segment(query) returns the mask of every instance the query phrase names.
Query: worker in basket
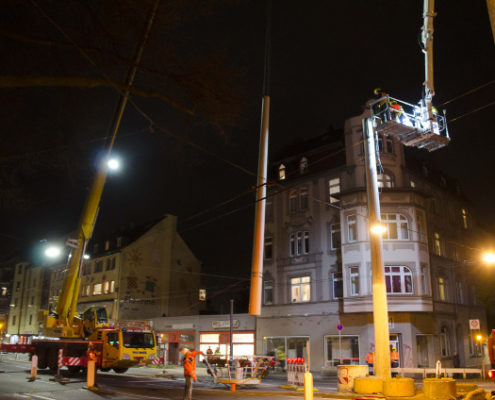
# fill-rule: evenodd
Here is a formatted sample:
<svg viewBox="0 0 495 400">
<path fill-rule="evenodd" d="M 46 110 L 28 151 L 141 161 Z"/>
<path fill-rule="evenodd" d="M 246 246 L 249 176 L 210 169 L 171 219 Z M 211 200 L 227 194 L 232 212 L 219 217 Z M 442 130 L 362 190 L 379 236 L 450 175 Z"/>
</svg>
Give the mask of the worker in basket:
<svg viewBox="0 0 495 400">
<path fill-rule="evenodd" d="M 379 100 L 379 102 L 374 105 L 373 108 L 373 113 L 381 119 L 384 123 L 388 121 L 389 119 L 389 112 L 387 109 L 389 104 L 388 103 L 388 94 L 384 92 L 381 88 L 375 88 L 374 91 L 374 95 L 377 100 Z"/>
<path fill-rule="evenodd" d="M 397 101 L 393 100 L 391 101 L 390 102 L 390 107 L 391 119 L 397 122 L 402 124 L 404 121 L 404 109 Z"/>
</svg>

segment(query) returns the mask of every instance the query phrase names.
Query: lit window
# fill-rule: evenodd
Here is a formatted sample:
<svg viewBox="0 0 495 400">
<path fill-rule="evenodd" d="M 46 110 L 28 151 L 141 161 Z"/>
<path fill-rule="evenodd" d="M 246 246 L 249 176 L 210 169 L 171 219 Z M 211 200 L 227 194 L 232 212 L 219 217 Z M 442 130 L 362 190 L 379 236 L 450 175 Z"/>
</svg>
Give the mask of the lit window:
<svg viewBox="0 0 495 400">
<path fill-rule="evenodd" d="M 4 287 L 1 287 L 0 295 L 3 296 L 7 296 L 7 287 L 3 286 Z"/>
<path fill-rule="evenodd" d="M 333 178 L 328 181 L 329 183 L 329 201 L 331 204 L 338 203 L 340 200 L 339 195 L 341 190 L 340 185 L 340 179 L 338 176 L 337 178 Z"/>
<path fill-rule="evenodd" d="M 332 275 L 333 289 L 333 299 L 338 299 L 343 297 L 343 284 L 342 273 L 333 273 Z"/>
<path fill-rule="evenodd" d="M 330 227 L 330 248 L 331 250 L 340 249 L 341 245 L 341 232 L 340 223 L 335 223 L 337 224 L 331 224 Z"/>
<path fill-rule="evenodd" d="M 294 213 L 297 212 L 297 191 L 295 190 L 293 190 L 289 192 L 289 211 L 290 213 Z"/>
<path fill-rule="evenodd" d="M 384 173 L 378 173 L 377 176 L 377 183 L 379 188 L 390 188 L 394 187 L 394 184 L 392 176 L 388 174 Z"/>
<path fill-rule="evenodd" d="M 350 215 L 347 217 L 348 233 L 348 242 L 352 242 L 357 240 L 357 220 L 356 215 Z"/>
<path fill-rule="evenodd" d="M 387 293 L 413 293 L 412 280 L 412 273 L 410 269 L 404 266 L 385 266 L 385 277 Z"/>
<path fill-rule="evenodd" d="M 438 232 L 434 232 L 434 244 L 433 242 L 434 249 L 433 249 L 435 254 L 438 256 L 442 256 L 441 238 L 439 233 Z"/>
<path fill-rule="evenodd" d="M 400 214 L 394 214 L 389 213 L 385 214 L 381 214 L 381 221 L 387 228 L 386 232 L 383 235 L 383 239 L 400 240 L 409 240 L 409 235 L 408 222 L 406 217 Z"/>
<path fill-rule="evenodd" d="M 335 335 L 333 336 L 325 336 L 326 352 L 326 357 L 325 364 L 331 367 L 335 367 L 343 364 L 358 365 L 360 360 L 359 336 Z M 364 346 L 367 346 L 366 342 Z"/>
<path fill-rule="evenodd" d="M 448 298 L 447 293 L 447 282 L 445 278 L 443 277 L 437 277 L 437 282 L 438 290 L 439 300 L 443 301 L 447 301 Z"/>
<path fill-rule="evenodd" d="M 300 191 L 299 195 L 300 197 L 300 207 L 301 211 L 304 211 L 308 209 L 308 191 L 306 188 L 302 188 Z"/>
<path fill-rule="evenodd" d="M 281 164 L 279 167 L 279 180 L 285 180 L 286 178 L 286 168 L 284 164 Z"/>
<path fill-rule="evenodd" d="M 113 280 L 111 281 L 110 282 L 110 293 L 114 293 L 115 291 L 115 281 Z"/>
<path fill-rule="evenodd" d="M 305 254 L 309 253 L 309 231 L 300 231 L 290 234 L 290 255 L 293 256 L 298 255 Z"/>
<path fill-rule="evenodd" d="M 308 159 L 306 157 L 302 157 L 300 161 L 300 174 L 303 174 L 308 172 Z"/>
<path fill-rule="evenodd" d="M 294 302 L 306 302 L 310 301 L 311 297 L 310 293 L 311 291 L 311 280 L 310 276 L 305 276 L 303 277 L 291 278 L 291 300 L 294 304 Z"/>
<path fill-rule="evenodd" d="M 103 292 L 104 294 L 108 294 L 110 289 L 110 282 L 108 281 L 104 281 L 103 286 Z"/>
<path fill-rule="evenodd" d="M 105 246 L 104 244 L 105 251 L 108 251 L 110 247 L 110 243 L 109 241 L 105 241 Z"/>
<path fill-rule="evenodd" d="M 263 301 L 265 305 L 269 305 L 273 304 L 273 281 L 269 280 L 264 282 L 264 290 Z"/>
<path fill-rule="evenodd" d="M 411 180 L 410 183 L 410 187 L 415 188 L 416 186 L 415 181 Z"/>
<path fill-rule="evenodd" d="M 272 237 L 265 237 L 264 244 L 264 258 L 268 260 L 272 259 L 273 247 L 273 241 Z"/>
<path fill-rule="evenodd" d="M 94 284 L 93 287 L 93 295 L 98 295 L 102 294 L 102 284 L 100 283 L 96 284 Z"/>
<path fill-rule="evenodd" d="M 351 267 L 349 268 L 350 280 L 350 295 L 353 296 L 358 296 L 360 292 L 360 282 L 359 267 Z"/>
<path fill-rule="evenodd" d="M 466 209 L 462 208 L 464 209 L 461 209 L 461 214 L 463 226 L 464 229 L 468 229 L 468 217 Z"/>
</svg>

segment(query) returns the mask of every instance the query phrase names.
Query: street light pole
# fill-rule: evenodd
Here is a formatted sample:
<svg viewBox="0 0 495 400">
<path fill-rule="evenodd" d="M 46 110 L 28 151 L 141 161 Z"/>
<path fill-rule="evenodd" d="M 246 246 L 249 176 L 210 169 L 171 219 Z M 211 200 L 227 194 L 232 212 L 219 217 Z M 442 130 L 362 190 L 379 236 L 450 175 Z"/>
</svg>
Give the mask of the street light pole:
<svg viewBox="0 0 495 400">
<path fill-rule="evenodd" d="M 382 251 L 381 235 L 372 233 L 370 229 L 370 245 L 372 277 L 373 315 L 375 343 L 375 360 L 374 371 L 376 376 L 383 379 L 391 377 L 389 341 L 388 309 Z M 363 133 L 366 179 L 367 196 L 368 202 L 368 219 L 370 228 L 377 226 L 380 222 L 380 208 L 377 178 L 376 160 L 375 135 L 372 118 L 363 119 Z"/>
</svg>

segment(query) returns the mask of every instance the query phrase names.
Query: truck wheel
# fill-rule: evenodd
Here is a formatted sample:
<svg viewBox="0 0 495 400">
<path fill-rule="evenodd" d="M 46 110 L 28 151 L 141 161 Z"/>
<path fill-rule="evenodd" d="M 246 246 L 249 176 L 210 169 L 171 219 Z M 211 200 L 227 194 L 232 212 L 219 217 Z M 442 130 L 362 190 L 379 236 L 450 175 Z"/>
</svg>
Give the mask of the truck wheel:
<svg viewBox="0 0 495 400">
<path fill-rule="evenodd" d="M 38 368 L 41 369 L 45 369 L 49 366 L 48 365 L 46 357 L 46 353 L 44 351 L 39 354 L 38 355 Z"/>
<path fill-rule="evenodd" d="M 114 366 L 113 370 L 117 373 L 122 374 L 120 373 L 124 373 L 129 369 L 127 368 L 115 368 Z"/>
<path fill-rule="evenodd" d="M 80 366 L 68 366 L 68 370 L 70 374 L 74 375 L 80 372 L 81 368 Z"/>
</svg>

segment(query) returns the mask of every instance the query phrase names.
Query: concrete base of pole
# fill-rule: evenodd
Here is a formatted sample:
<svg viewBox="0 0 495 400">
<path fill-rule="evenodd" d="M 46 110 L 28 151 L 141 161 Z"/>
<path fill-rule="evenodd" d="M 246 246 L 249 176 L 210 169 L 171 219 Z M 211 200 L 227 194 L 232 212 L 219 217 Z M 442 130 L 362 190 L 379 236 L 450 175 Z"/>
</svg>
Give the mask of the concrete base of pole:
<svg viewBox="0 0 495 400">
<path fill-rule="evenodd" d="M 428 378 L 423 380 L 424 395 L 430 399 L 435 400 L 447 400 L 456 397 L 456 383 L 455 379 L 449 378 Z"/>
<path fill-rule="evenodd" d="M 456 394 L 457 396 L 462 395 L 466 395 L 466 394 L 475 390 L 478 389 L 478 386 L 474 384 L 464 384 L 456 382 Z"/>
<path fill-rule="evenodd" d="M 384 380 L 383 385 L 383 395 L 391 397 L 410 397 L 415 395 L 414 379 L 410 378 L 393 378 Z"/>
<path fill-rule="evenodd" d="M 383 393 L 383 379 L 378 377 L 359 377 L 354 379 L 354 392 L 360 394 L 370 394 Z"/>
</svg>

